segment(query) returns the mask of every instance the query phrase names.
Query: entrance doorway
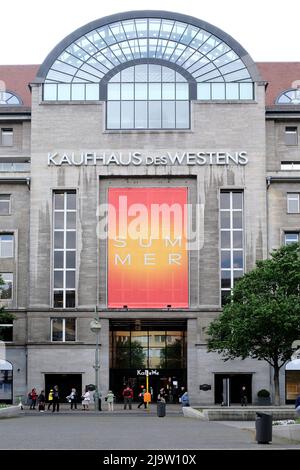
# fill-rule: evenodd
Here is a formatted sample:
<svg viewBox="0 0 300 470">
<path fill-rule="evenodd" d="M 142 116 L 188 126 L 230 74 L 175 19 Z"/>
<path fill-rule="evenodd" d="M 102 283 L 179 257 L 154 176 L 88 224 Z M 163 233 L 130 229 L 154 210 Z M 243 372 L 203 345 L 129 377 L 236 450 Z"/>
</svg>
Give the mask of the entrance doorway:
<svg viewBox="0 0 300 470">
<path fill-rule="evenodd" d="M 182 387 L 186 388 L 186 370 L 170 370 L 156 369 L 154 374 L 152 374 L 150 369 L 149 382 L 149 390 L 151 393 L 153 402 L 157 402 L 157 396 L 162 387 L 167 393 L 167 401 L 170 403 L 179 403 L 178 399 L 182 392 Z M 123 397 L 122 392 L 127 385 L 130 385 L 133 390 L 134 396 L 134 401 L 138 401 L 138 395 L 146 386 L 146 375 L 140 375 L 140 370 L 134 369 L 110 369 L 110 388 L 114 393 L 118 402 L 123 401 Z M 143 369 L 141 373 L 145 373 Z"/>
<path fill-rule="evenodd" d="M 72 388 L 75 388 L 78 394 L 79 400 L 82 393 L 82 374 L 45 374 L 45 384 L 46 400 L 47 400 L 50 389 L 53 389 L 54 386 L 57 385 L 59 390 L 60 400 L 61 403 L 67 402 L 66 396 L 70 394 Z"/>
<path fill-rule="evenodd" d="M 229 400 L 229 404 L 241 404 L 241 391 L 243 386 L 247 387 L 246 388 L 248 403 L 251 404 L 252 402 L 252 374 L 243 374 L 233 373 L 231 374 L 215 374 L 215 404 L 228 403 L 226 399 L 228 396 Z"/>
</svg>

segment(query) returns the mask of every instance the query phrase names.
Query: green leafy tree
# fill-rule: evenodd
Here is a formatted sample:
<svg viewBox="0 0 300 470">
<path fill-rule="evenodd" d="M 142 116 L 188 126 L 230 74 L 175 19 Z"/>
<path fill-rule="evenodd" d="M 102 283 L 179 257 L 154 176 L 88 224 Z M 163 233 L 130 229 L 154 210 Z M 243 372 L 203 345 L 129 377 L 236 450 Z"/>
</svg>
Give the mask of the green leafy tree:
<svg viewBox="0 0 300 470">
<path fill-rule="evenodd" d="M 292 347 L 292 342 L 300 338 L 300 245 L 296 243 L 280 248 L 271 253 L 271 259 L 256 262 L 256 268 L 242 277 L 233 289 L 231 301 L 225 306 L 221 315 L 210 324 L 208 331 L 209 338 L 208 343 L 208 351 L 215 351 L 223 355 L 224 360 L 239 358 L 244 359 L 248 357 L 268 362 L 273 368 L 274 376 L 275 405 L 280 405 L 279 382 L 279 371 L 291 357 L 293 352 Z"/>
<path fill-rule="evenodd" d="M 140 343 L 136 341 L 131 341 L 131 346 L 129 349 L 129 343 L 127 348 L 122 345 L 117 343 L 117 347 L 116 349 L 117 355 L 116 362 L 118 368 L 128 368 L 132 367 L 141 368 L 146 366 L 145 362 L 146 360 L 146 354 L 143 347 Z"/>
</svg>

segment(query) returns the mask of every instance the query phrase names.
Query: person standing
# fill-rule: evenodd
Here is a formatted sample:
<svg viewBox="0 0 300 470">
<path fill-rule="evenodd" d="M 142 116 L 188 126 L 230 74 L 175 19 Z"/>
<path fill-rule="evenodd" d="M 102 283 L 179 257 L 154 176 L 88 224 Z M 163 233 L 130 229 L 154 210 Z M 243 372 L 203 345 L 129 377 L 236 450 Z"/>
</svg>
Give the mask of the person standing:
<svg viewBox="0 0 300 470">
<path fill-rule="evenodd" d="M 124 411 L 127 407 L 127 403 L 129 406 L 130 411 L 132 409 L 133 391 L 131 387 L 129 386 L 128 386 L 123 390 L 124 404 Z"/>
<path fill-rule="evenodd" d="M 48 396 L 48 406 L 47 410 L 49 411 L 49 410 L 53 404 L 53 389 L 50 389 Z"/>
<path fill-rule="evenodd" d="M 74 406 L 74 409 L 77 409 L 77 392 L 75 388 L 72 388 L 71 391 L 70 395 L 66 398 L 69 400 L 70 404 L 70 409 L 72 410 Z"/>
<path fill-rule="evenodd" d="M 83 398 L 82 404 L 84 412 L 86 410 L 89 410 L 89 406 L 91 399 L 91 395 L 89 390 L 86 390 L 86 391 L 83 396 L 82 398 Z"/>
<path fill-rule="evenodd" d="M 112 391 L 110 390 L 109 389 L 107 396 L 105 397 L 108 405 L 108 411 L 114 411 L 114 399 L 115 397 Z"/>
<path fill-rule="evenodd" d="M 33 388 L 31 392 L 28 394 L 30 395 L 28 395 L 31 401 L 30 404 L 30 410 L 32 409 L 36 410 L 35 409 L 37 398 L 37 393 L 35 388 Z"/>
<path fill-rule="evenodd" d="M 45 410 L 45 394 L 44 390 L 42 390 L 38 397 L 38 409 L 40 412 L 44 412 Z"/>
<path fill-rule="evenodd" d="M 57 385 L 55 385 L 53 391 L 53 407 L 52 412 L 55 412 L 55 408 L 59 413 L 59 398 L 60 398 L 59 394 L 59 390 Z"/>
<path fill-rule="evenodd" d="M 300 395 L 298 395 L 295 402 L 295 410 L 298 417 L 300 416 Z"/>
<path fill-rule="evenodd" d="M 241 406 L 247 406 L 248 402 L 247 393 L 246 387 L 244 386 L 242 386 L 241 393 Z"/>
</svg>

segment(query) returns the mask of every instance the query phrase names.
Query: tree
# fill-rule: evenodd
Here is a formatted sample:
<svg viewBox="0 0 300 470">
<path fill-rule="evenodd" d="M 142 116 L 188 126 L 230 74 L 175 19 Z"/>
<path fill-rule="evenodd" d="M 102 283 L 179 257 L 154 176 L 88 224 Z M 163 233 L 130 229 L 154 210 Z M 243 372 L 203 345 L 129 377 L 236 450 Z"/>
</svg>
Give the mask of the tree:
<svg viewBox="0 0 300 470">
<path fill-rule="evenodd" d="M 271 253 L 271 259 L 256 262 L 256 268 L 242 277 L 235 286 L 232 292 L 231 302 L 224 306 L 223 313 L 210 324 L 208 331 L 209 338 L 208 343 L 208 351 L 215 351 L 222 354 L 224 361 L 235 358 L 244 359 L 248 357 L 268 362 L 273 367 L 274 375 L 275 405 L 280 405 L 279 384 L 279 370 L 290 359 L 293 352 L 292 347 L 292 342 L 300 338 L 300 247 L 298 243 L 294 243 L 280 248 Z"/>
</svg>

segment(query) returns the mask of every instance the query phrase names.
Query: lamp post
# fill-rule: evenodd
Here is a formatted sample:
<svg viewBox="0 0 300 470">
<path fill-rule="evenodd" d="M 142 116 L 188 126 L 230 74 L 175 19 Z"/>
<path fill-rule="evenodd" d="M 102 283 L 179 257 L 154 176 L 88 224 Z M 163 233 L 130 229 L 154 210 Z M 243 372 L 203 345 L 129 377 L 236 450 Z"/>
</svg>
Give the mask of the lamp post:
<svg viewBox="0 0 300 470">
<path fill-rule="evenodd" d="M 101 324 L 99 320 L 96 318 L 90 322 L 90 330 L 94 333 L 96 334 L 96 339 L 95 360 L 95 366 L 94 364 L 95 372 L 95 391 L 94 395 L 95 409 L 97 411 L 99 411 L 99 371 L 100 367 L 99 360 L 99 336 L 101 328 Z"/>
</svg>

